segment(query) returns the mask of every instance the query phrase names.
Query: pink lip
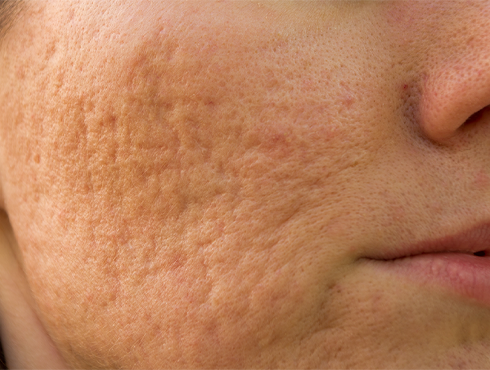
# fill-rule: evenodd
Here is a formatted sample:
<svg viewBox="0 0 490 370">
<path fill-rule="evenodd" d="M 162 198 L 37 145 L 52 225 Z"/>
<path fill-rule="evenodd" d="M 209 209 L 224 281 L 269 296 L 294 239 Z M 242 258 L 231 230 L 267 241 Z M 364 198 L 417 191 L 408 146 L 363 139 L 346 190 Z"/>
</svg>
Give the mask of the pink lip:
<svg viewBox="0 0 490 370">
<path fill-rule="evenodd" d="M 371 256 L 369 260 L 377 265 L 380 269 L 390 272 L 403 275 L 424 285 L 437 285 L 442 287 L 446 290 L 474 300 L 490 307 L 490 224 L 485 224 L 458 234 L 405 246 Z"/>
</svg>

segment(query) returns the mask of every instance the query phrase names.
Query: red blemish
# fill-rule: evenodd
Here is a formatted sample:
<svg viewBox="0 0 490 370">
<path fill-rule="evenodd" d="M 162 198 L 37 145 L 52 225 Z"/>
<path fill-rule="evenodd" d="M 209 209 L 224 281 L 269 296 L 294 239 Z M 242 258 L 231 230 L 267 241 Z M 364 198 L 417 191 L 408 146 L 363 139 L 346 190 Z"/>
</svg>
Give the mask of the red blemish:
<svg viewBox="0 0 490 370">
<path fill-rule="evenodd" d="M 341 82 L 341 84 L 343 92 L 340 98 L 340 101 L 343 107 L 349 108 L 354 104 L 355 100 L 354 94 L 352 90 L 349 85 L 344 82 Z"/>
<path fill-rule="evenodd" d="M 396 2 L 387 8 L 385 18 L 387 22 L 392 28 L 397 30 L 401 33 L 405 35 L 417 26 L 416 23 L 421 17 L 420 14 L 424 7 L 423 5 L 421 6 L 415 2 L 406 1 L 408 2 L 399 1 L 401 2 Z"/>
<path fill-rule="evenodd" d="M 488 187 L 489 183 L 489 177 L 487 173 L 483 171 L 479 171 L 475 176 L 474 181 L 475 186 L 478 188 L 484 188 Z"/>
<path fill-rule="evenodd" d="M 354 101 L 354 97 L 352 95 L 346 94 L 345 94 L 342 99 L 341 101 L 343 105 L 344 106 L 348 108 L 349 108 L 353 105 Z"/>
<path fill-rule="evenodd" d="M 310 79 L 303 79 L 302 82 L 302 86 L 301 90 L 304 92 L 306 92 L 313 91 L 315 87 L 315 83 Z"/>
<path fill-rule="evenodd" d="M 208 101 L 204 104 L 206 104 L 206 108 L 207 107 L 210 109 L 214 109 L 216 105 L 217 104 L 213 101 Z"/>
</svg>

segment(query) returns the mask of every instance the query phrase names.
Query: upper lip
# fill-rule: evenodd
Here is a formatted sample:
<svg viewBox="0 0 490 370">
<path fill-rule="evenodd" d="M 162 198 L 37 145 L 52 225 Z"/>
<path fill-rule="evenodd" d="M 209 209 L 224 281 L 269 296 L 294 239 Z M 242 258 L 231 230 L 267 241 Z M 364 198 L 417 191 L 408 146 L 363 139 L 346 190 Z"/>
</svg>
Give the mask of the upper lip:
<svg viewBox="0 0 490 370">
<path fill-rule="evenodd" d="M 382 260 L 391 260 L 409 257 L 423 254 L 436 253 L 456 253 L 473 254 L 477 253 L 483 256 L 490 255 L 490 223 L 486 223 L 456 234 L 444 236 L 439 238 L 425 240 L 417 243 L 396 247 L 380 252 L 378 255 L 370 257 L 373 259 Z"/>
</svg>

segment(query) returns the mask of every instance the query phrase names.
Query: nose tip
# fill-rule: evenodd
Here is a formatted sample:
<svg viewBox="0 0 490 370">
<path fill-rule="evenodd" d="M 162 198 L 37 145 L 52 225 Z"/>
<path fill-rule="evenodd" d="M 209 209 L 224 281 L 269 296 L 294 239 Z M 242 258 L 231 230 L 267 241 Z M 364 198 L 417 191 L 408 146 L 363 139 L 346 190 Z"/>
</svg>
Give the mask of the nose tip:
<svg viewBox="0 0 490 370">
<path fill-rule="evenodd" d="M 465 61 L 445 66 L 427 75 L 423 83 L 420 110 L 420 123 L 426 136 L 433 141 L 443 142 L 458 134 L 460 128 L 468 122 L 478 123 L 481 116 L 480 112 L 490 105 L 490 52 L 490 44 L 488 44 L 485 55 L 481 55 L 477 58 L 470 58 Z"/>
</svg>

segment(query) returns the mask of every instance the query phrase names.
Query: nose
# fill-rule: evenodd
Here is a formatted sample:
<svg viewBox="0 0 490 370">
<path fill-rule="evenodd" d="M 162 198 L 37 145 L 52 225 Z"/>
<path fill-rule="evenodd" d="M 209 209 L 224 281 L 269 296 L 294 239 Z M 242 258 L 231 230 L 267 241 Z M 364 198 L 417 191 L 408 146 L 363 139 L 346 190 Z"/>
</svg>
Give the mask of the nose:
<svg viewBox="0 0 490 370">
<path fill-rule="evenodd" d="M 437 142 L 444 142 L 457 134 L 462 126 L 470 122 L 477 124 L 483 122 L 479 113 L 490 105 L 490 40 L 488 40 L 472 58 L 465 58 L 459 61 L 447 62 L 425 76 L 422 85 L 422 97 L 420 107 L 420 124 L 426 136 L 430 139 Z"/>
<path fill-rule="evenodd" d="M 433 33 L 438 34 L 437 28 L 451 30 L 444 37 L 440 37 L 427 48 L 428 52 L 427 67 L 422 75 L 420 108 L 419 113 L 420 124 L 426 136 L 430 139 L 437 142 L 443 142 L 458 134 L 463 126 L 470 122 L 475 125 L 482 124 L 486 121 L 480 113 L 490 105 L 490 1 L 483 2 L 453 3 L 441 3 L 448 6 L 458 6 L 452 17 L 447 18 L 441 17 L 438 26 L 433 28 Z M 432 37 L 425 35 L 426 41 Z"/>
</svg>

